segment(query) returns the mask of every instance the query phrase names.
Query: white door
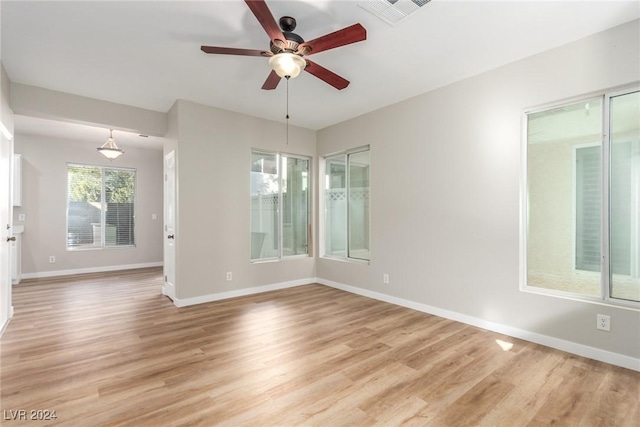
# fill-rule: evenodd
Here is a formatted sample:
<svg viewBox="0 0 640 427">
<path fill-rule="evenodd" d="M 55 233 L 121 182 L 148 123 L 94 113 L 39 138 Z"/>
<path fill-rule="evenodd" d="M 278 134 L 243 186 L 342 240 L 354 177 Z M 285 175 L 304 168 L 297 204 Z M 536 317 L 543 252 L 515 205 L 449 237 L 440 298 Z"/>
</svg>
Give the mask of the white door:
<svg viewBox="0 0 640 427">
<path fill-rule="evenodd" d="M 175 301 L 176 292 L 175 289 L 175 258 L 176 250 L 175 245 L 176 237 L 175 233 L 176 211 L 176 174 L 175 151 L 172 151 L 165 156 L 164 163 L 165 178 L 164 185 L 164 218 L 165 222 L 164 231 L 164 277 L 163 294 Z"/>
<path fill-rule="evenodd" d="M 12 182 L 11 178 L 12 168 L 12 142 L 6 138 L 4 134 L 0 133 L 0 331 L 3 330 L 12 314 L 11 297 L 11 269 L 10 248 L 12 236 L 11 227 L 12 222 L 11 215 L 12 211 L 11 202 L 11 188 Z"/>
</svg>

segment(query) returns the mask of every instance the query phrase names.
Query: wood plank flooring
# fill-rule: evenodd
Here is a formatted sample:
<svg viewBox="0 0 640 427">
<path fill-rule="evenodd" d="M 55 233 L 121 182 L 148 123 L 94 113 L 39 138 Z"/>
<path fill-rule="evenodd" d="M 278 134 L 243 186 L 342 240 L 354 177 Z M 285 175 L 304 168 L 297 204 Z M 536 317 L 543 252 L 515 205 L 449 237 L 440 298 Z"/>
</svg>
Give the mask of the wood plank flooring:
<svg viewBox="0 0 640 427">
<path fill-rule="evenodd" d="M 318 285 L 311 285 L 178 309 L 161 292 L 162 273 L 158 268 L 25 282 L 14 288 L 15 315 L 1 340 L 1 393 L 2 425 L 109 426 L 497 426 L 640 426 L 640 373 L 583 358 L 441 318 Z M 32 415 L 41 417 L 55 410 L 56 420 L 29 421 Z"/>
</svg>

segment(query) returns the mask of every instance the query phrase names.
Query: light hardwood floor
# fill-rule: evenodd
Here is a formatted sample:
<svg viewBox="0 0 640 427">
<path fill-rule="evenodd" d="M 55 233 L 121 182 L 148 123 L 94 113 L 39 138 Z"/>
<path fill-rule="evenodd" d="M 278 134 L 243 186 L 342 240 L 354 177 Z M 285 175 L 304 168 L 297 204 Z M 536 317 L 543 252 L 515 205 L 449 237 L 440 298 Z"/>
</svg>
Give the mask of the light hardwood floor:
<svg viewBox="0 0 640 427">
<path fill-rule="evenodd" d="M 549 426 L 640 426 L 640 374 L 448 320 L 322 286 L 311 285 L 178 309 L 160 293 L 162 272 L 157 269 L 142 270 L 24 282 L 14 289 L 15 316 L 1 340 L 1 393 L 2 425 L 59 426 L 304 426 Z M 56 421 L 8 421 L 22 410 L 30 417 L 32 410 L 56 410 Z"/>
</svg>

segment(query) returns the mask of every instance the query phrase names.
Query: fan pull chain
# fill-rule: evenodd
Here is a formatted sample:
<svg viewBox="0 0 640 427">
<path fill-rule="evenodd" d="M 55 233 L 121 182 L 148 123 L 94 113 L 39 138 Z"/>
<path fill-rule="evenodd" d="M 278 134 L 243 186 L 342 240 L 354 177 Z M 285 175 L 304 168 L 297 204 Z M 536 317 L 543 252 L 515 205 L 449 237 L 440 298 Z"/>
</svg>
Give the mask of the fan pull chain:
<svg viewBox="0 0 640 427">
<path fill-rule="evenodd" d="M 287 93 L 286 102 L 286 121 L 287 119 L 286 126 L 286 145 L 290 144 L 289 143 L 289 91 L 289 81 L 290 77 L 289 76 L 285 76 L 286 80 L 286 89 Z"/>
</svg>

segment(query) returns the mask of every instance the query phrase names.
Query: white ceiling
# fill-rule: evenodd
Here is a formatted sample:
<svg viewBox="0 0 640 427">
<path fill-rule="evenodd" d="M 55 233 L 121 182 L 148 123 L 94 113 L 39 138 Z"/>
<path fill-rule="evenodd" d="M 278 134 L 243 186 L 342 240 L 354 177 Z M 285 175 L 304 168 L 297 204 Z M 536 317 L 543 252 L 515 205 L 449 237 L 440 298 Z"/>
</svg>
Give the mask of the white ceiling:
<svg viewBox="0 0 640 427">
<path fill-rule="evenodd" d="M 168 110 L 178 98 L 278 121 L 286 121 L 286 85 L 282 82 L 275 91 L 263 91 L 261 87 L 269 72 L 266 57 L 207 55 L 200 51 L 201 44 L 267 50 L 269 42 L 267 35 L 243 1 L 2 1 L 2 61 L 11 81 L 163 112 Z M 613 1 L 520 1 L 514 0 L 480 1 L 433 0 L 407 19 L 394 26 L 389 25 L 349 0 L 299 1 L 267 0 L 274 17 L 289 15 L 297 19 L 296 33 L 309 40 L 359 22 L 368 30 L 366 41 L 313 55 L 309 58 L 352 82 L 347 89 L 340 92 L 306 72 L 290 82 L 290 123 L 312 129 L 322 128 L 572 41 L 640 17 L 639 0 Z M 39 119 L 23 119 L 16 122 L 16 131 L 37 133 Z"/>
</svg>

